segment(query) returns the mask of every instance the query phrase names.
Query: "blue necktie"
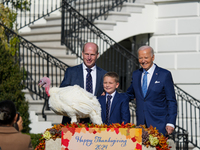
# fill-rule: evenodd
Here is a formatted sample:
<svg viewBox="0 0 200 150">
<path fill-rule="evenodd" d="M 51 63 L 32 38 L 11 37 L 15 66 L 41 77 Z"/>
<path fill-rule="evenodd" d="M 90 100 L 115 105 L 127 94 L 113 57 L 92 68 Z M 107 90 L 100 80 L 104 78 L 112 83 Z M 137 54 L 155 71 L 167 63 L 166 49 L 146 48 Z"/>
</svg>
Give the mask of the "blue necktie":
<svg viewBox="0 0 200 150">
<path fill-rule="evenodd" d="M 106 110 L 106 119 L 105 124 L 108 124 L 109 120 L 109 113 L 111 100 L 112 96 L 110 95 L 107 96 Z"/>
<path fill-rule="evenodd" d="M 143 83 L 142 88 L 143 95 L 145 98 L 147 91 L 147 76 L 148 72 L 146 70 L 144 73 L 143 79 Z"/>
<path fill-rule="evenodd" d="M 92 69 L 88 68 L 86 69 L 88 73 L 87 72 L 86 79 L 86 91 L 91 92 L 89 93 L 93 93 L 92 79 L 91 73 Z"/>
</svg>

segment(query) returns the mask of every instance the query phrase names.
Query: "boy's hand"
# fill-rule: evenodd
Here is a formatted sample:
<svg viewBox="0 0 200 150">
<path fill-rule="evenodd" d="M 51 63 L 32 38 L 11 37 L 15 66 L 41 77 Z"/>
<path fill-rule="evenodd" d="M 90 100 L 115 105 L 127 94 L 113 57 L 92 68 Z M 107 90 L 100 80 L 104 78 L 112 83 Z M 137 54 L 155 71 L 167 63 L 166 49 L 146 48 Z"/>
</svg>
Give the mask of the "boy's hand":
<svg viewBox="0 0 200 150">
<path fill-rule="evenodd" d="M 105 92 L 104 91 L 101 95 L 101 96 L 105 96 Z"/>
</svg>

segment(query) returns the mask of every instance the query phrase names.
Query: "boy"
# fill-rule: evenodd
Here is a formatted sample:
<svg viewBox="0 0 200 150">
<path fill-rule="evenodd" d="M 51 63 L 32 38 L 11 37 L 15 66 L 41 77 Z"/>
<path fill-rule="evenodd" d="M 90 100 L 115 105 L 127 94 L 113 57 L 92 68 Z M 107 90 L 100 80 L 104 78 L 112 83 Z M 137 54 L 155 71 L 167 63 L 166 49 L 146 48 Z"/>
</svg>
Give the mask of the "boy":
<svg viewBox="0 0 200 150">
<path fill-rule="evenodd" d="M 113 72 L 109 72 L 104 75 L 103 84 L 104 89 L 106 93 L 104 96 L 97 97 L 101 105 L 102 110 L 101 115 L 103 123 L 107 124 L 108 125 L 114 123 L 120 123 L 120 125 L 123 121 L 124 123 L 125 124 L 130 122 L 130 120 L 129 101 L 127 96 L 125 94 L 119 93 L 115 90 L 118 88 L 119 84 L 119 77 L 117 73 Z"/>
</svg>

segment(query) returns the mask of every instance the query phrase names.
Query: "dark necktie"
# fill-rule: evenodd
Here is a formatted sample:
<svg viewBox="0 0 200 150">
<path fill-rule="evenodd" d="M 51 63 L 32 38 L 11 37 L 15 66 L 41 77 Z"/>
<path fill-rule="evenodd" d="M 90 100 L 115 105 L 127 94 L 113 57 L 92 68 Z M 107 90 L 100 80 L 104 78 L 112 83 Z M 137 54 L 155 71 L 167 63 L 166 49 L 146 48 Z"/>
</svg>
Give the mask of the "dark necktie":
<svg viewBox="0 0 200 150">
<path fill-rule="evenodd" d="M 87 72 L 86 79 L 86 91 L 91 92 L 89 93 L 93 93 L 92 79 L 91 73 L 92 69 L 88 68 L 86 69 L 88 73 Z"/>
<path fill-rule="evenodd" d="M 147 91 L 147 76 L 148 72 L 146 70 L 144 73 L 143 79 L 143 83 L 142 87 L 143 95 L 145 98 Z"/>
<path fill-rule="evenodd" d="M 110 95 L 107 96 L 106 110 L 106 119 L 105 124 L 108 124 L 109 120 L 109 116 L 110 106 L 112 96 Z"/>
</svg>

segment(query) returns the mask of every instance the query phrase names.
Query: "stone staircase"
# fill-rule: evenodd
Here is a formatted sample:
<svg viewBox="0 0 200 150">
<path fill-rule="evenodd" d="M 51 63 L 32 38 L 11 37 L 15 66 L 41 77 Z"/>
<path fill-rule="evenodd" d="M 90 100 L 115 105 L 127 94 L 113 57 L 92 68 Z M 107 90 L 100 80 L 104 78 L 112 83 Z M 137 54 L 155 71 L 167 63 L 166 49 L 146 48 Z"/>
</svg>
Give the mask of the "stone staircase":
<svg viewBox="0 0 200 150">
<path fill-rule="evenodd" d="M 45 24 L 40 24 L 30 25 L 31 32 L 24 32 L 20 33 L 20 35 L 37 46 L 44 50 L 52 55 L 70 66 L 72 66 L 76 65 L 76 56 L 70 53 L 70 51 L 63 45 L 61 45 L 61 24 L 59 23 L 55 20 L 55 22 L 53 25 L 52 20 L 54 18 L 58 19 L 55 17 L 48 17 L 50 18 L 45 18 L 47 21 L 47 23 Z M 48 22 L 48 19 L 49 20 L 51 21 Z"/>
<path fill-rule="evenodd" d="M 122 22 L 126 23 L 127 22 L 129 17 L 131 17 L 131 13 L 140 14 L 142 13 L 142 9 L 146 6 L 144 4 L 136 3 L 124 3 L 122 6 L 122 8 L 120 12 L 118 12 L 112 11 L 108 12 L 108 16 L 106 20 L 95 20 L 94 23 L 96 26 L 102 30 L 111 30 L 111 33 L 114 27 L 115 26 L 116 26 L 118 22 Z"/>
</svg>

